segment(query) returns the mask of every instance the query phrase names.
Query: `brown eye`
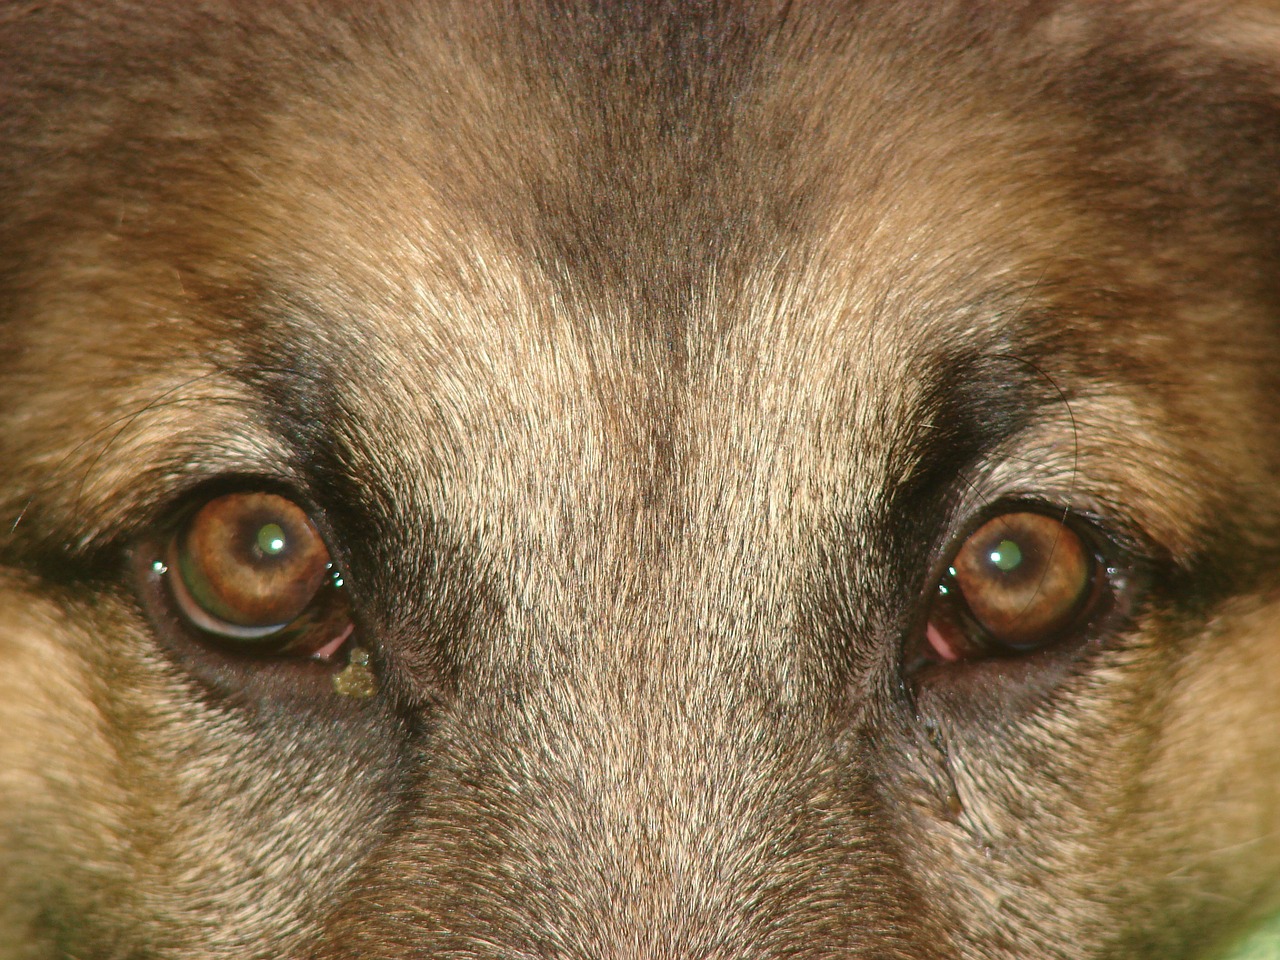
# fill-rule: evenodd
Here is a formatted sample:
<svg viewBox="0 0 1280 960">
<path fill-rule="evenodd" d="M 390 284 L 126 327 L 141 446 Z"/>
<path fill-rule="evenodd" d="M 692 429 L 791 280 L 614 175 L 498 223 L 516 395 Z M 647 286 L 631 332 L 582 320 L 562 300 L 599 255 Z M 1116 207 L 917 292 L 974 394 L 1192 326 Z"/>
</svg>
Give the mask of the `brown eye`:
<svg viewBox="0 0 1280 960">
<path fill-rule="evenodd" d="M 233 493 L 210 500 L 193 513 L 171 541 L 164 566 L 175 606 L 189 624 L 209 636 L 256 652 L 301 653 L 326 658 L 337 650 L 351 633 L 350 615 L 340 589 L 341 583 L 325 543 L 304 509 L 282 496 L 262 492 Z"/>
<path fill-rule="evenodd" d="M 971 659 L 978 656 L 1031 651 L 1057 641 L 1083 620 L 1098 593 L 1099 564 L 1080 536 L 1064 523 L 1048 515 L 1028 511 L 1003 514 L 988 521 L 971 534 L 960 547 L 941 585 L 927 627 L 927 640 L 935 658 L 945 661 Z"/>
</svg>

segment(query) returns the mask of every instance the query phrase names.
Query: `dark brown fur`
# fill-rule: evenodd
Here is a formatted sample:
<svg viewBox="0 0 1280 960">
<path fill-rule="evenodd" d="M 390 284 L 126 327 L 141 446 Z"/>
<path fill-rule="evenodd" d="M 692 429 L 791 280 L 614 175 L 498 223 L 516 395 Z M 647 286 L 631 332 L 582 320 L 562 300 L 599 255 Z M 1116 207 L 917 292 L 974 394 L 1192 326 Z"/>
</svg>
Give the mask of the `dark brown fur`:
<svg viewBox="0 0 1280 960">
<path fill-rule="evenodd" d="M 3 960 L 263 957 L 614 960 L 1200 957 L 1280 903 L 1280 9 L 1228 3 L 790 2 L 48 3 L 7 0 L 0 9 L 0 950 Z M 263 664 L 181 641 L 138 593 L 137 565 L 195 491 L 226 481 L 285 489 L 312 509 L 342 562 L 379 688 L 368 700 L 337 695 L 323 664 Z M 912 673 L 906 667 L 947 552 L 984 504 L 1020 498 L 1080 512 L 1114 548 L 1116 603 L 1080 642 L 1035 656 Z"/>
</svg>

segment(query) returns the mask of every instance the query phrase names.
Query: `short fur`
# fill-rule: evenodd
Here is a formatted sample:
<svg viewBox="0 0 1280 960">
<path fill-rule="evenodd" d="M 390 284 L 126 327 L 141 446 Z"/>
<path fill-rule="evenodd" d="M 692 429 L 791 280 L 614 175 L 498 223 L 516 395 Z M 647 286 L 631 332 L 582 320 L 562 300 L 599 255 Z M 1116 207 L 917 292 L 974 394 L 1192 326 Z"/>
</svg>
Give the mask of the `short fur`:
<svg viewBox="0 0 1280 960">
<path fill-rule="evenodd" d="M 0 9 L 0 956 L 5 960 L 259 957 L 614 960 L 1202 958 L 1280 902 L 1280 9 L 1230 2 L 455 0 L 343 3 L 6 2 Z M 313 512 L 343 566 L 379 691 L 367 700 L 337 695 L 324 664 L 262 664 L 181 641 L 138 593 L 136 564 L 192 495 L 227 482 L 283 489 Z M 908 670 L 941 567 L 971 518 L 1000 500 L 1030 500 L 1086 516 L 1114 551 L 1115 611 L 1079 644 L 1027 658 Z"/>
</svg>

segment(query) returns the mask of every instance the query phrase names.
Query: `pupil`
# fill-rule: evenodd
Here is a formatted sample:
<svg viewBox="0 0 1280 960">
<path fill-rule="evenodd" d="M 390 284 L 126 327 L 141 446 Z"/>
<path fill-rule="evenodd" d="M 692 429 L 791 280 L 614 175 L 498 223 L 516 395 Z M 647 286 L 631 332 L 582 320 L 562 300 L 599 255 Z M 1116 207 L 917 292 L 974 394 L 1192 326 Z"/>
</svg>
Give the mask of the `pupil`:
<svg viewBox="0 0 1280 960">
<path fill-rule="evenodd" d="M 995 549 L 990 552 L 989 556 L 990 562 L 1003 572 L 1011 572 L 1020 566 L 1023 558 L 1021 548 L 1012 540 L 1002 540 Z"/>
<path fill-rule="evenodd" d="M 260 528 L 257 535 L 257 545 L 262 554 L 269 557 L 279 556 L 285 549 L 286 545 L 285 532 L 279 524 L 267 523 Z"/>
</svg>

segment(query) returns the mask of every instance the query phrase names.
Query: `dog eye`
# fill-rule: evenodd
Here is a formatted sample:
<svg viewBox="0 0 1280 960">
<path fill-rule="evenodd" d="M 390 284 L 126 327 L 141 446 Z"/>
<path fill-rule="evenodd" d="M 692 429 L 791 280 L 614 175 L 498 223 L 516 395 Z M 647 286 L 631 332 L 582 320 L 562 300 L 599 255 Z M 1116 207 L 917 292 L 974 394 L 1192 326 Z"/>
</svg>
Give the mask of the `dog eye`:
<svg viewBox="0 0 1280 960">
<path fill-rule="evenodd" d="M 249 652 L 314 656 L 325 660 L 339 649 L 352 631 L 349 608 L 341 589 L 343 584 L 321 535 L 305 511 L 286 497 L 264 492 L 231 493 L 211 499 L 190 515 L 169 542 L 165 561 L 156 567 L 163 572 L 177 613 L 202 635 Z"/>
<path fill-rule="evenodd" d="M 1086 620 L 1101 591 L 1102 567 L 1081 535 L 1061 520 L 1041 513 L 1023 511 L 1001 514 L 981 525 L 964 541 L 954 557 L 940 585 L 925 629 L 929 659 L 950 662 L 1036 651 L 1063 638 Z"/>
</svg>

